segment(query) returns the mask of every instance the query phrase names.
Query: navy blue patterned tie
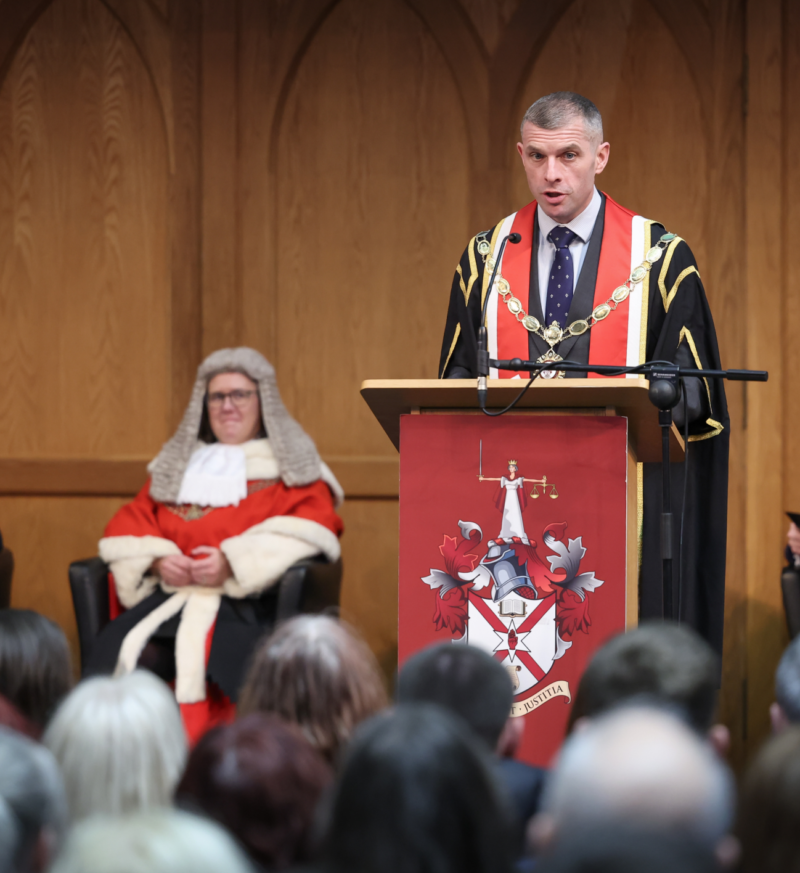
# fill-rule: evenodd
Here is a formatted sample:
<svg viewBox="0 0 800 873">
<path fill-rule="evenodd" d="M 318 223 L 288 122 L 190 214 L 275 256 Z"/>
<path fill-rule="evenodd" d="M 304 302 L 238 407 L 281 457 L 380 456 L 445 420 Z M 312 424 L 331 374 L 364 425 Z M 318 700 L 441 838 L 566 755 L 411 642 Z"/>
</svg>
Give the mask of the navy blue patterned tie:
<svg viewBox="0 0 800 873">
<path fill-rule="evenodd" d="M 573 262 L 569 248 L 570 244 L 577 238 L 577 234 L 565 226 L 557 226 L 547 235 L 547 239 L 556 247 L 555 257 L 552 266 L 548 283 L 545 319 L 547 326 L 557 321 L 560 327 L 565 327 L 568 312 L 572 301 L 574 285 L 574 275 Z"/>
</svg>

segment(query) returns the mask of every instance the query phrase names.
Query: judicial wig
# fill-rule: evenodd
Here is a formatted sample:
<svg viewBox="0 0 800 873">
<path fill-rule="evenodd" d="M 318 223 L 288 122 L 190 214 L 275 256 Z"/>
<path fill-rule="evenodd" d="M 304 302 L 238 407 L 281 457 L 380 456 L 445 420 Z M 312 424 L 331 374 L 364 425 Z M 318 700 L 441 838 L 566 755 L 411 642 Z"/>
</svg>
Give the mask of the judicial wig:
<svg viewBox="0 0 800 873">
<path fill-rule="evenodd" d="M 476 873 L 509 873 L 512 865 L 509 817 L 495 786 L 487 753 L 459 718 L 432 704 L 401 705 L 362 724 L 347 751 L 327 815 L 323 847 L 322 868 L 330 873 Z"/>
</svg>

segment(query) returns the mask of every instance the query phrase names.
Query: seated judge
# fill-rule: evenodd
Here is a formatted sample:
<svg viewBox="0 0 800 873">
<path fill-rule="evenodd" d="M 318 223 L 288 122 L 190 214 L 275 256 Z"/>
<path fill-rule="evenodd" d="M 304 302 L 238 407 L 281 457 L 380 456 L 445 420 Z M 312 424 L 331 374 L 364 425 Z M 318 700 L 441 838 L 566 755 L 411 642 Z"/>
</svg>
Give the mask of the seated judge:
<svg viewBox="0 0 800 873">
<path fill-rule="evenodd" d="M 542 97 L 530 106 L 522 120 L 517 149 L 533 200 L 489 229 L 476 234 L 463 253 L 453 280 L 440 359 L 440 378 L 473 378 L 477 376 L 477 336 L 485 300 L 489 358 L 555 362 L 548 375 L 556 375 L 558 361 L 626 367 L 657 360 L 703 370 L 721 367 L 713 322 L 694 256 L 686 242 L 657 221 L 647 219 L 620 205 L 596 187 L 596 177 L 604 171 L 611 154 L 598 108 L 586 97 L 565 90 Z M 727 501 L 728 419 L 724 389 L 721 380 L 686 378 L 682 399 L 674 411 L 675 423 L 688 428 L 691 455 L 685 524 L 675 526 L 674 554 L 682 554 L 681 620 L 695 627 L 721 655 L 722 641 Z M 641 605 L 641 617 L 662 617 L 660 545 L 660 471 L 657 464 L 645 464 Z M 673 464 L 672 507 L 681 507 L 683 484 L 682 465 Z M 490 378 L 519 378 L 517 371 L 490 369 Z M 501 241 L 514 232 L 520 240 L 500 253 Z M 560 372 L 568 378 L 582 378 L 585 374 Z M 488 284 L 499 259 L 493 288 Z"/>
<path fill-rule="evenodd" d="M 213 723 L 229 720 L 249 655 L 271 619 L 260 596 L 295 562 L 321 553 L 332 561 L 339 558 L 342 523 L 334 508 L 344 499 L 340 486 L 318 454 L 313 441 L 291 417 L 280 399 L 273 367 L 253 348 L 217 350 L 200 365 L 192 396 L 180 426 L 149 467 L 150 477 L 136 498 L 113 516 L 99 545 L 99 554 L 110 566 L 116 598 L 125 610 L 100 633 L 91 656 L 90 672 L 125 674 L 135 668 L 150 637 L 174 638 L 175 691 L 190 739 L 196 739 Z"/>
</svg>

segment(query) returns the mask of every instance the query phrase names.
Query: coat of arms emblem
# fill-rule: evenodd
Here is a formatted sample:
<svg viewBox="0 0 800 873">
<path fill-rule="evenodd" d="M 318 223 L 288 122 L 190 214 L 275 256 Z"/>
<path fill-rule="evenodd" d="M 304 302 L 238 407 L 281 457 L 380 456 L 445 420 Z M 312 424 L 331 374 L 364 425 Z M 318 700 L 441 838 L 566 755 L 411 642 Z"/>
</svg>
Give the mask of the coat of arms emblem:
<svg viewBox="0 0 800 873">
<path fill-rule="evenodd" d="M 482 459 L 479 465 L 479 481 L 496 483 L 494 502 L 502 517 L 498 535 L 485 541 L 481 526 L 470 521 L 458 520 L 459 537 L 445 535 L 439 549 L 444 561 L 444 569 L 433 569 L 421 580 L 429 585 L 435 597 L 433 621 L 438 631 L 449 630 L 454 643 L 476 645 L 488 651 L 509 670 L 515 690 L 514 715 L 524 715 L 556 696 L 571 697 L 568 683 L 556 681 L 545 682 L 556 662 L 567 654 L 576 633 L 589 633 L 591 625 L 589 598 L 604 583 L 591 571 L 580 571 L 587 552 L 581 537 L 567 538 L 567 522 L 551 522 L 542 528 L 541 545 L 527 534 L 523 514 L 528 505 L 527 489 L 532 486 L 530 498 L 558 497 L 557 488 L 545 478 L 528 480 L 520 474 L 516 459 L 508 460 L 508 474 L 493 479 L 482 475 Z"/>
</svg>

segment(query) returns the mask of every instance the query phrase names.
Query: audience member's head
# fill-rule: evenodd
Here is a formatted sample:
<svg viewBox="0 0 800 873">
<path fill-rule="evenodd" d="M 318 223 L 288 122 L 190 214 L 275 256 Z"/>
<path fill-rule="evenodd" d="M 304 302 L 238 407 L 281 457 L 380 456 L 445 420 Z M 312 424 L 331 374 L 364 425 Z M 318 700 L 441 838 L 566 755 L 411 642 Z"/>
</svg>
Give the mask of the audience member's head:
<svg viewBox="0 0 800 873">
<path fill-rule="evenodd" d="M 581 827 L 612 827 L 620 824 L 668 832 L 694 839 L 709 848 L 723 848 L 731 821 L 733 806 L 733 784 L 729 771 L 710 746 L 676 715 L 660 709 L 631 706 L 620 708 L 590 721 L 567 740 L 545 792 L 543 812 L 534 825 L 540 844 Z"/>
<path fill-rule="evenodd" d="M 717 701 L 717 657 L 709 645 L 685 624 L 647 623 L 611 639 L 594 654 L 581 678 L 571 712 L 570 725 L 582 718 L 591 718 L 612 709 L 622 703 L 639 698 L 667 705 L 681 713 L 695 730 L 706 735 L 712 727 Z"/>
<path fill-rule="evenodd" d="M 12 873 L 35 873 L 46 870 L 57 848 L 66 824 L 67 815 L 63 784 L 56 762 L 48 750 L 23 736 L 5 728 L 0 728 L 0 870 Z"/>
<path fill-rule="evenodd" d="M 73 686 L 69 646 L 63 631 L 52 621 L 34 611 L 8 608 L 0 610 L 0 693 L 32 724 L 34 733 L 41 733 L 56 707 Z"/>
<path fill-rule="evenodd" d="M 719 868 L 714 852 L 700 843 L 669 833 L 638 830 L 622 826 L 610 828 L 605 827 L 580 829 L 560 840 L 536 867 L 537 873 L 716 873 Z"/>
<path fill-rule="evenodd" d="M 502 873 L 510 868 L 510 823 L 492 778 L 487 752 L 462 721 L 439 707 L 430 705 L 401 705 L 395 710 L 378 715 L 360 728 L 347 750 L 331 802 L 324 845 L 323 868 L 338 873 L 400 873 L 404 871 L 435 871 L 441 873 L 485 872 Z"/>
<path fill-rule="evenodd" d="M 186 739 L 178 708 L 173 695 L 165 684 L 151 673 L 137 671 L 121 678 L 98 677 L 86 680 L 79 684 L 58 708 L 42 740 L 54 754 L 63 774 L 70 817 L 74 821 L 99 813 L 114 815 L 151 807 L 169 806 L 186 760 Z"/>
<path fill-rule="evenodd" d="M 190 755 L 186 770 L 176 792 L 176 803 L 188 810 L 204 814 L 223 824 L 256 863 L 264 870 L 282 870 L 310 859 L 310 832 L 319 798 L 332 779 L 332 772 L 328 763 L 294 725 L 290 725 L 271 715 L 253 713 L 230 725 L 211 730 L 199 742 Z"/>
<path fill-rule="evenodd" d="M 49 873 L 254 873 L 253 868 L 233 840 L 221 827 L 210 821 L 182 812 L 164 809 L 134 813 L 116 817 L 94 817 L 75 826 L 68 836 L 63 851 Z"/>
<path fill-rule="evenodd" d="M 524 726 L 524 719 L 511 719 L 510 712 L 513 700 L 513 686 L 508 672 L 495 658 L 477 647 L 448 643 L 429 647 L 412 656 L 404 665 L 398 677 L 396 696 L 398 703 L 434 703 L 444 707 L 461 717 L 486 744 L 491 751 L 501 754 L 512 754 L 522 735 L 515 728 Z"/>
<path fill-rule="evenodd" d="M 741 873 L 797 873 L 800 869 L 800 726 L 791 726 L 777 736 L 772 738 L 760 751 L 749 770 L 743 783 L 740 799 L 737 828 L 742 850 Z"/>
<path fill-rule="evenodd" d="M 772 704 L 770 712 L 773 731 L 777 733 L 785 729 L 790 725 L 800 723 L 800 637 L 796 637 L 789 645 L 784 652 L 778 666 L 775 678 L 775 694 L 776 702 Z"/>
<path fill-rule="evenodd" d="M 238 711 L 241 716 L 254 712 L 274 713 L 289 722 L 298 724 L 311 742 L 328 760 L 333 761 L 342 745 L 348 740 L 356 725 L 386 706 L 387 698 L 384 682 L 375 658 L 365 643 L 347 626 L 334 618 L 318 615 L 302 615 L 288 621 L 262 642 L 257 649 L 239 698 Z"/>
</svg>

